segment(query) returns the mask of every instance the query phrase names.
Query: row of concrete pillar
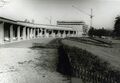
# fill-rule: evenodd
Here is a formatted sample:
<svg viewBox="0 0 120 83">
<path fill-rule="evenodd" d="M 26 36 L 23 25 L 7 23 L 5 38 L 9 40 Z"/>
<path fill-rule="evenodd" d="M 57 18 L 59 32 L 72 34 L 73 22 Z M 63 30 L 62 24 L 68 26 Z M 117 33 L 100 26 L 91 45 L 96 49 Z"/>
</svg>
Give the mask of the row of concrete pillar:
<svg viewBox="0 0 120 83">
<path fill-rule="evenodd" d="M 62 38 L 70 36 L 74 36 L 76 35 L 76 31 L 69 30 L 65 30 L 59 29 L 60 30 L 54 29 L 49 29 L 42 27 L 35 27 L 37 28 L 33 27 L 29 27 L 20 25 L 17 25 L 17 26 L 13 24 L 9 24 L 9 26 L 7 26 L 8 24 L 3 22 L 3 23 L 0 24 L 0 42 L 1 44 L 6 42 L 10 42 L 23 40 L 27 40 L 36 38 L 45 37 L 64 37 Z"/>
</svg>

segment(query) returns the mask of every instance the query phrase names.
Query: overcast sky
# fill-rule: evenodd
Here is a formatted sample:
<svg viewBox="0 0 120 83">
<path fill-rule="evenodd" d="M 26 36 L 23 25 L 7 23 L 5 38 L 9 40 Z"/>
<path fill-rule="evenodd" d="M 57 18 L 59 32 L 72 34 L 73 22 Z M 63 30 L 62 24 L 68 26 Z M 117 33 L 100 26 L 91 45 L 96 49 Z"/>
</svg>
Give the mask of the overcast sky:
<svg viewBox="0 0 120 83">
<path fill-rule="evenodd" d="M 13 19 L 19 20 L 30 19 L 28 20 L 34 19 L 36 23 L 45 24 L 49 24 L 49 19 L 51 15 L 52 19 L 52 24 L 56 24 L 56 21 L 59 20 L 75 20 L 85 21 L 89 26 L 90 22 L 90 17 L 85 14 L 81 12 L 80 12 L 71 6 L 73 5 L 77 7 L 81 10 L 86 11 L 84 12 L 90 13 L 90 9 L 92 8 L 93 9 L 93 13 L 95 16 L 93 20 L 93 26 L 97 28 L 105 27 L 106 28 L 112 28 L 114 24 L 115 17 L 118 15 L 120 15 L 120 0 L 7 0 L 9 1 L 5 6 L 0 8 L 0 16 L 2 16 Z"/>
</svg>

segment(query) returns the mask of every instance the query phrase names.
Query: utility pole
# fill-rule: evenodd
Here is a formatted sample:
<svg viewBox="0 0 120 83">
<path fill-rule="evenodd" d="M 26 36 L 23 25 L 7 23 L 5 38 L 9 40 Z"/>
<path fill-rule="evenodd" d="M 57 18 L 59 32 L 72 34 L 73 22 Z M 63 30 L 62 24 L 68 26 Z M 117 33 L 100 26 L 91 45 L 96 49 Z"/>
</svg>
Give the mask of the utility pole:
<svg viewBox="0 0 120 83">
<path fill-rule="evenodd" d="M 50 18 L 46 17 L 46 18 L 49 22 L 51 26 L 52 23 L 52 17 L 50 15 Z"/>
<path fill-rule="evenodd" d="M 91 19 L 90 27 L 92 27 L 93 23 L 93 16 L 94 18 L 93 13 L 93 9 L 91 9 L 90 19 Z"/>
<path fill-rule="evenodd" d="M 94 18 L 93 13 L 93 9 L 91 9 L 91 13 L 90 14 L 85 12 L 86 11 L 84 11 L 73 5 L 72 6 L 72 7 L 78 10 L 78 11 L 83 13 L 89 16 L 90 18 L 90 27 L 93 27 L 93 16 Z"/>
</svg>

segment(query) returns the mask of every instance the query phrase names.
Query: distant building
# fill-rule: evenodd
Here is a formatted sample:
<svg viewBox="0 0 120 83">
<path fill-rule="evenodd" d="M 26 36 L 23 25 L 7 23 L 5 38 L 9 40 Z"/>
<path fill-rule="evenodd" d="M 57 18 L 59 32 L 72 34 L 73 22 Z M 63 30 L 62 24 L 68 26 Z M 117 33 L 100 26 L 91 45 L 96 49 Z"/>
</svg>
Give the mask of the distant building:
<svg viewBox="0 0 120 83">
<path fill-rule="evenodd" d="M 87 35 L 87 28 L 88 26 L 84 23 L 86 22 L 80 21 L 57 21 L 57 25 L 60 26 L 68 27 L 73 28 L 73 31 L 74 29 L 77 33 L 77 36 L 80 37 L 86 35 Z"/>
</svg>

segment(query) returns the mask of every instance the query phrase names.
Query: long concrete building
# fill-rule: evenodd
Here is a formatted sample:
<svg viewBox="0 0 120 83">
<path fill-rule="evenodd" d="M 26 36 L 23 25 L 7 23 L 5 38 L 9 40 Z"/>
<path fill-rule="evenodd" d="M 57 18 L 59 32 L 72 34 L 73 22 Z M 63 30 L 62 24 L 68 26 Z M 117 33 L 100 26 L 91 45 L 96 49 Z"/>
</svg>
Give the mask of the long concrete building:
<svg viewBox="0 0 120 83">
<path fill-rule="evenodd" d="M 71 36 L 71 37 L 76 36 L 77 32 L 77 31 L 71 28 L 65 27 L 66 26 L 62 27 L 63 26 L 59 27 L 61 26 L 51 25 L 44 25 L 40 24 L 28 23 L 21 21 L 17 21 L 1 17 L 0 18 L 0 44 L 3 44 L 16 41 L 28 40 L 36 38 L 45 37 L 64 37 L 62 38 L 66 37 Z"/>
<path fill-rule="evenodd" d="M 80 21 L 57 21 L 57 25 L 59 26 L 72 28 L 72 29 L 76 31 L 76 36 L 79 37 L 86 35 L 87 35 L 87 30 L 88 26 L 84 23 L 86 22 Z"/>
</svg>

